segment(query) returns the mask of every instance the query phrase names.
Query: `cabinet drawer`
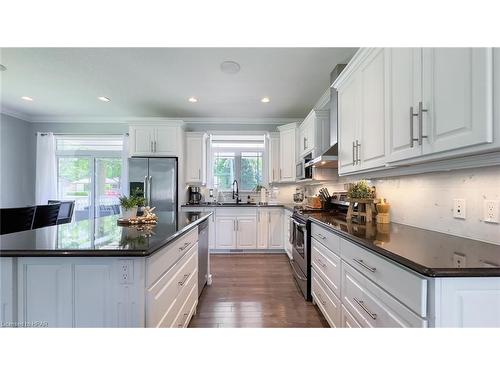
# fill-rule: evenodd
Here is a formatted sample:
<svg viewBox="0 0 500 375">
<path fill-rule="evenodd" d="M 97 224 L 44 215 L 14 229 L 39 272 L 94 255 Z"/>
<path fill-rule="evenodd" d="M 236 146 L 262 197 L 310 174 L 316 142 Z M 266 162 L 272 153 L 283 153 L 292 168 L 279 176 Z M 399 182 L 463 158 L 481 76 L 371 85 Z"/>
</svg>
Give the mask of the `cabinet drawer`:
<svg viewBox="0 0 500 375">
<path fill-rule="evenodd" d="M 344 262 L 342 262 L 342 303 L 348 310 L 359 324 L 364 327 L 426 327 L 428 322 L 415 314 L 367 278 Z"/>
<path fill-rule="evenodd" d="M 185 261 L 180 262 L 167 272 L 151 287 L 147 291 L 147 301 L 146 305 L 147 313 L 147 327 L 167 327 L 171 325 L 178 313 L 187 296 L 186 290 L 197 284 L 198 280 L 197 274 L 198 260 L 198 247 L 197 243 L 188 253 Z"/>
<path fill-rule="evenodd" d="M 341 264 L 341 260 L 337 255 L 330 251 L 315 239 L 311 239 L 311 260 L 312 266 L 321 277 L 329 289 L 333 291 L 337 297 L 340 297 Z"/>
<path fill-rule="evenodd" d="M 373 253 L 346 240 L 341 239 L 341 247 L 342 259 L 349 263 L 353 267 L 395 297 L 405 305 L 422 317 L 427 317 L 427 280 L 423 278 L 419 277 L 415 274 Z"/>
<path fill-rule="evenodd" d="M 312 273 L 312 295 L 314 300 L 328 322 L 331 327 L 340 327 L 341 319 L 341 305 L 340 301 L 329 289 L 325 284 L 319 275 L 313 270 Z"/>
<path fill-rule="evenodd" d="M 343 304 L 342 307 L 342 311 L 341 315 L 342 321 L 342 328 L 362 328 L 361 326 L 355 319 L 352 315 L 346 308 Z"/>
<path fill-rule="evenodd" d="M 189 291 L 189 293 L 182 306 L 174 322 L 171 327 L 174 328 L 186 328 L 195 312 L 198 302 L 198 290 L 196 281 Z"/>
<path fill-rule="evenodd" d="M 313 223 L 311 226 L 311 236 L 325 246 L 331 251 L 340 256 L 340 237 L 333 233 L 327 229 Z"/>
<path fill-rule="evenodd" d="M 146 285 L 149 287 L 158 280 L 159 277 L 168 270 L 184 255 L 185 255 L 198 240 L 198 228 L 196 227 L 189 232 L 172 243 L 161 249 L 146 259 Z"/>
</svg>

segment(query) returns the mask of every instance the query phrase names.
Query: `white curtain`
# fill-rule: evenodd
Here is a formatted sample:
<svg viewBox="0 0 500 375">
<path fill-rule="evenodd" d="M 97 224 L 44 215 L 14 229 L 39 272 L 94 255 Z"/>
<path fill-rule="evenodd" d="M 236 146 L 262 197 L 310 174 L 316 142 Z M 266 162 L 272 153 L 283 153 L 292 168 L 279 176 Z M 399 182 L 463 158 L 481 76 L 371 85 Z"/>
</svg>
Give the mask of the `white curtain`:
<svg viewBox="0 0 500 375">
<path fill-rule="evenodd" d="M 129 136 L 126 134 L 124 134 L 123 137 L 122 161 L 121 186 L 121 190 L 122 194 L 128 196 L 129 194 L 129 176 L 128 169 L 129 147 Z"/>
<path fill-rule="evenodd" d="M 37 133 L 36 167 L 36 186 L 35 190 L 36 194 L 36 204 L 38 205 L 47 204 L 49 199 L 57 199 L 57 179 L 56 152 L 55 138 L 53 133 Z"/>
</svg>

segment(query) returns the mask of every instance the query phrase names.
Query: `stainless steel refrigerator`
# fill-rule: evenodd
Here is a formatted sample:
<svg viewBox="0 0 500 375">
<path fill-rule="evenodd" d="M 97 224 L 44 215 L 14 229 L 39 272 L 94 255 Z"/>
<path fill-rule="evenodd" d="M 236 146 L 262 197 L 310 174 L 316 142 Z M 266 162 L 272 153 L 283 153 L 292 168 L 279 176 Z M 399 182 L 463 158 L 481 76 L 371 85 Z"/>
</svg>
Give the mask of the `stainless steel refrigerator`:
<svg viewBox="0 0 500 375">
<path fill-rule="evenodd" d="M 129 191 L 131 196 L 137 192 L 145 197 L 148 206 L 152 207 L 156 207 L 156 211 L 168 211 L 177 212 L 177 158 L 149 158 L 135 157 L 129 159 Z"/>
</svg>

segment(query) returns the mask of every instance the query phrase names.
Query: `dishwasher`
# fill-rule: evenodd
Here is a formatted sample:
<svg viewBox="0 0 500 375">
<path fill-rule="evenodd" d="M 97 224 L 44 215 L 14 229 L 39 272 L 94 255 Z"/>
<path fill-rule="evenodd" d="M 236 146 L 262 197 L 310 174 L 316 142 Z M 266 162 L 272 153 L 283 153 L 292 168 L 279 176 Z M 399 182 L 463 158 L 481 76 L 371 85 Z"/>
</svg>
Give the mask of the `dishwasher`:
<svg viewBox="0 0 500 375">
<path fill-rule="evenodd" d="M 209 250 L 209 223 L 207 219 L 198 225 L 198 293 L 200 296 L 206 284 L 210 285 L 211 283 L 210 267 Z"/>
</svg>

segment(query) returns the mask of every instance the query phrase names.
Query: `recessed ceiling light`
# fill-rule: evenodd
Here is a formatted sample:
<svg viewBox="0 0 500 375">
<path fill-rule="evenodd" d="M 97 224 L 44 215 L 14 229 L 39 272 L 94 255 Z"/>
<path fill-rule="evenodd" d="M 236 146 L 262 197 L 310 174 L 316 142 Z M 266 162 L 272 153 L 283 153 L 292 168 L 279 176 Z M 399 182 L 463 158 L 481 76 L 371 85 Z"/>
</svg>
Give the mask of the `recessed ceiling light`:
<svg viewBox="0 0 500 375">
<path fill-rule="evenodd" d="M 33 101 L 34 99 L 32 97 L 26 96 L 22 96 L 21 99 L 28 101 Z"/>
<path fill-rule="evenodd" d="M 7 70 L 6 66 L 5 66 L 1 64 L 0 65 L 0 71 L 2 71 L 2 72 Z"/>
<path fill-rule="evenodd" d="M 197 103 L 198 101 L 199 100 L 195 97 L 191 97 L 187 100 L 192 103 Z"/>
<path fill-rule="evenodd" d="M 109 98 L 104 96 L 102 96 L 98 97 L 99 100 L 105 102 L 110 102 L 110 99 Z"/>
<path fill-rule="evenodd" d="M 220 67 L 221 71 L 227 74 L 234 74 L 238 73 L 240 69 L 240 66 L 237 62 L 233 61 L 225 61 L 221 63 Z"/>
<path fill-rule="evenodd" d="M 261 100 L 262 103 L 268 103 L 270 102 L 270 98 L 268 97 L 263 97 Z"/>
</svg>

